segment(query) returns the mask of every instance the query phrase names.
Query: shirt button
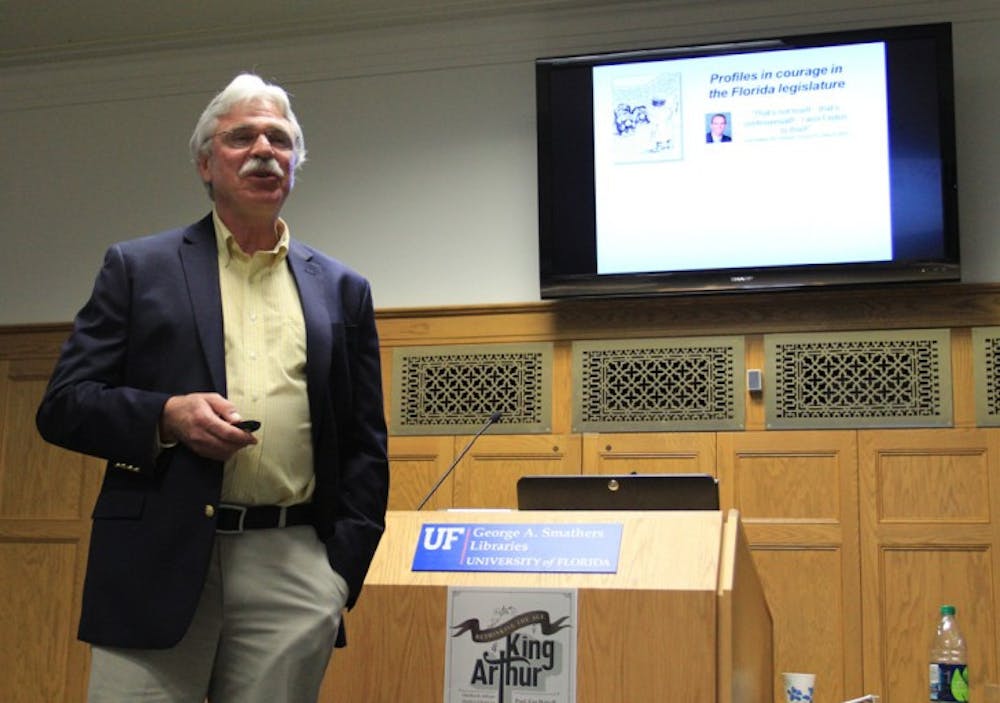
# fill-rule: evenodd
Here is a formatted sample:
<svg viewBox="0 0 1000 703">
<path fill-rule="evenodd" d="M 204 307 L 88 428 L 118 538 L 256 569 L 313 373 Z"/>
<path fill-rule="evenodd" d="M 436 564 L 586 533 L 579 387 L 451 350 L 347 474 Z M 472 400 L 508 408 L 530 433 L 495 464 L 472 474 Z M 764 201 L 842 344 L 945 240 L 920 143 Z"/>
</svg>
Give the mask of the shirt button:
<svg viewBox="0 0 1000 703">
<path fill-rule="evenodd" d="M 204 513 L 206 517 L 210 518 L 214 517 L 215 513 L 215 507 L 211 504 L 205 506 Z"/>
</svg>

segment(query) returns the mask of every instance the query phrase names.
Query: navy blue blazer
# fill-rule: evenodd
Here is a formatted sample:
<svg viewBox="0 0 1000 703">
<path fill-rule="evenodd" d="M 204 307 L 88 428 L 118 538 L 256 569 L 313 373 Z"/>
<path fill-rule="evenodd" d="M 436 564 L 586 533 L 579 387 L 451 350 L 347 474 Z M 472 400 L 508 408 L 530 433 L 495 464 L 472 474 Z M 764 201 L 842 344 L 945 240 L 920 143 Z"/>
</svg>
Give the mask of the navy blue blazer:
<svg viewBox="0 0 1000 703">
<path fill-rule="evenodd" d="M 105 646 L 164 648 L 175 645 L 187 630 L 203 587 L 215 534 L 215 519 L 207 508 L 220 502 L 223 463 L 198 456 L 182 445 L 155 453 L 155 433 L 163 406 L 170 395 L 213 391 L 227 396 L 222 318 L 215 233 L 210 215 L 192 226 L 110 246 L 89 300 L 77 315 L 35 419 L 41 435 L 53 444 L 108 460 L 104 480 L 95 506 L 79 633 L 82 640 Z M 299 291 L 306 328 L 307 381 L 315 463 L 315 528 L 326 546 L 331 565 L 349 584 L 348 608 L 354 604 L 384 528 L 388 477 L 379 349 L 368 281 L 342 264 L 299 242 L 292 241 L 287 259 Z"/>
</svg>

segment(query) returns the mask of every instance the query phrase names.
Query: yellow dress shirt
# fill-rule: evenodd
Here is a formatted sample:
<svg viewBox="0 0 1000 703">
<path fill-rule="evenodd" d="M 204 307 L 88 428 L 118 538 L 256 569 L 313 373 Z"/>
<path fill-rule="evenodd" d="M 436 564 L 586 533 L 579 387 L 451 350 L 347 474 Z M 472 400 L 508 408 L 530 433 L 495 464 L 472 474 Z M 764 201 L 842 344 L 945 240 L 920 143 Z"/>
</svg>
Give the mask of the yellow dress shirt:
<svg viewBox="0 0 1000 703">
<path fill-rule="evenodd" d="M 259 443 L 241 449 L 225 463 L 222 496 L 224 502 L 246 505 L 290 505 L 310 501 L 314 486 L 313 453 L 306 375 L 306 335 L 300 300 L 294 278 L 286 260 L 291 235 L 284 220 L 278 220 L 279 235 L 273 249 L 248 256 L 239 246 L 218 215 L 214 213 L 223 317 L 228 398 L 243 418 L 259 420 L 262 426 L 255 434 Z"/>
</svg>

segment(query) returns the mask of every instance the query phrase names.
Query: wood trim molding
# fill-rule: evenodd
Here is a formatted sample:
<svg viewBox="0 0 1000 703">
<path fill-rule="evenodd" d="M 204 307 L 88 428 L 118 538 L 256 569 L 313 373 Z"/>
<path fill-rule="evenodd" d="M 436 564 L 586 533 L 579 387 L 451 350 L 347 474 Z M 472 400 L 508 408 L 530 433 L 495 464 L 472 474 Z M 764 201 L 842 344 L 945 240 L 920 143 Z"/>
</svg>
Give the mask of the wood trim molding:
<svg viewBox="0 0 1000 703">
<path fill-rule="evenodd" d="M 489 306 L 389 309 L 378 311 L 378 322 L 383 346 L 531 341 L 563 341 L 606 338 L 655 337 L 914 328 L 1000 325 L 1000 284 L 941 284 L 706 295 L 668 296 L 658 298 L 573 300 Z"/>
<path fill-rule="evenodd" d="M 377 322 L 383 347 L 449 344 L 543 341 L 562 342 L 591 339 L 745 334 L 750 335 L 797 332 L 971 327 L 1000 325 L 1000 284 L 974 284 L 907 285 L 842 289 L 673 296 L 656 298 L 572 300 L 490 305 L 378 309 Z M 55 358 L 71 327 L 68 323 L 0 326 L 0 359 Z"/>
<path fill-rule="evenodd" d="M 0 326 L 0 361 L 17 360 L 56 359 L 63 344 L 71 331 L 71 322 L 60 324 L 48 324 Z"/>
</svg>

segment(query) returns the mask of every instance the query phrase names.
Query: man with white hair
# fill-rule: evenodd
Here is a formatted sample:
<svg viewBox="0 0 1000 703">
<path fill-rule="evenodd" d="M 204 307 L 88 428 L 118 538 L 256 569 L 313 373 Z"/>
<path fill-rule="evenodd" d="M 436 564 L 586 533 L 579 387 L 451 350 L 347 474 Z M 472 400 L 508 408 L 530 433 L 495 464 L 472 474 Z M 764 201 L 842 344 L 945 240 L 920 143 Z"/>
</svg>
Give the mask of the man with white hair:
<svg viewBox="0 0 1000 703">
<path fill-rule="evenodd" d="M 190 143 L 197 170 L 213 201 L 212 213 L 191 226 L 114 245 L 107 252 L 91 296 L 77 316 L 36 416 L 39 431 L 47 441 L 108 460 L 104 481 L 95 508 L 79 635 L 93 645 L 89 696 L 91 701 L 135 701 L 275 703 L 315 701 L 335 640 L 342 644 L 341 609 L 354 605 L 384 527 L 388 474 L 378 341 L 369 284 L 358 273 L 294 239 L 279 214 L 305 156 L 303 135 L 284 90 L 247 73 L 234 79 L 204 110 Z"/>
</svg>

